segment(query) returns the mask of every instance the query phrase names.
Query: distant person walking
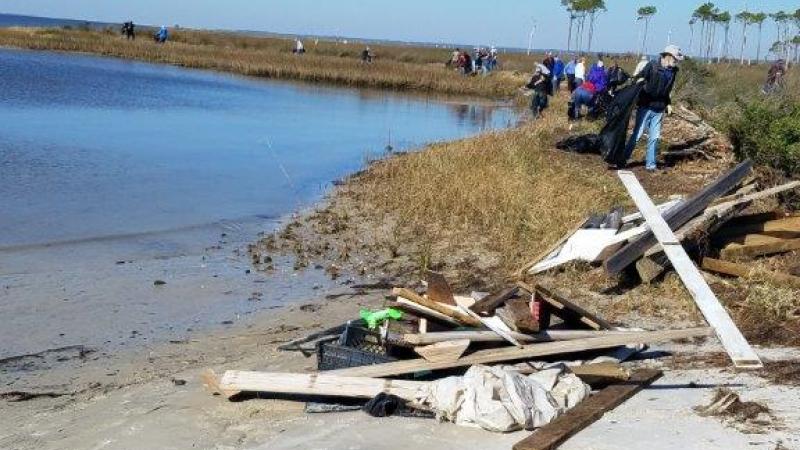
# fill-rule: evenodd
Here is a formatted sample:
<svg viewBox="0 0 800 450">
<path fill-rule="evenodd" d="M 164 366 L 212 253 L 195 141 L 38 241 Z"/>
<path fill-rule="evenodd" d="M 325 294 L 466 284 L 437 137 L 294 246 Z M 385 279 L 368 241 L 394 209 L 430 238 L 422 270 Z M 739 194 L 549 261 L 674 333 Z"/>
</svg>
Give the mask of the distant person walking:
<svg viewBox="0 0 800 450">
<path fill-rule="evenodd" d="M 584 82 L 586 78 L 586 61 L 585 57 L 581 57 L 578 61 L 575 67 L 575 82 L 576 86 L 580 86 Z"/>
<path fill-rule="evenodd" d="M 548 100 L 547 95 L 549 81 L 548 83 L 549 70 L 542 64 L 537 64 L 531 79 L 526 86 L 527 88 L 532 90 L 533 94 L 531 104 L 531 110 L 533 118 L 535 119 L 540 115 L 542 111 L 548 107 Z"/>
<path fill-rule="evenodd" d="M 648 131 L 648 141 L 645 162 L 645 169 L 651 172 L 657 170 L 657 151 L 660 138 L 664 112 L 670 114 L 672 110 L 671 101 L 671 94 L 679 70 L 677 64 L 685 58 L 678 46 L 668 45 L 661 54 L 658 61 L 649 62 L 636 77 L 638 82 L 643 84 L 642 92 L 639 96 L 635 125 L 631 136 L 625 150 L 625 161 L 629 160 L 637 143 L 641 137 L 646 127 Z"/>
<path fill-rule="evenodd" d="M 553 83 L 553 91 L 556 92 L 560 91 L 560 86 L 564 79 L 565 66 L 562 60 L 556 55 L 554 58 L 554 64 L 552 81 Z"/>
<path fill-rule="evenodd" d="M 575 76 L 577 61 L 574 55 L 570 60 L 565 66 L 564 71 L 566 77 L 568 90 L 571 94 L 576 88 L 576 76 Z"/>
<path fill-rule="evenodd" d="M 784 59 L 779 59 L 769 68 L 766 81 L 762 90 L 763 94 L 770 94 L 780 90 L 783 88 L 784 78 L 786 71 L 786 63 Z"/>
<path fill-rule="evenodd" d="M 361 60 L 362 64 L 371 64 L 373 60 L 373 55 L 369 46 L 367 46 L 361 53 Z"/>
<path fill-rule="evenodd" d="M 135 40 L 135 26 L 132 20 L 127 22 L 123 23 L 122 28 L 122 35 L 123 35 L 129 40 Z"/>
<path fill-rule="evenodd" d="M 305 53 L 305 49 L 303 43 L 299 38 L 295 40 L 295 44 L 293 49 L 292 52 L 297 55 L 301 55 Z"/>
<path fill-rule="evenodd" d="M 159 43 L 163 44 L 164 43 L 168 40 L 169 34 L 168 30 L 166 26 L 162 26 L 159 30 L 155 35 L 154 37 L 156 42 Z"/>
</svg>

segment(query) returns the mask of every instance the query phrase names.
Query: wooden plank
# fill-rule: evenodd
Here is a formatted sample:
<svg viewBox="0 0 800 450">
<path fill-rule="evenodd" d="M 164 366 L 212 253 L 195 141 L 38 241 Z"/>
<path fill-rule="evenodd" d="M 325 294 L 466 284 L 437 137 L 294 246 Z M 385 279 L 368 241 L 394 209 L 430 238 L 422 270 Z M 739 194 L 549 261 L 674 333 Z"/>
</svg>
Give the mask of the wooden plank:
<svg viewBox="0 0 800 450">
<path fill-rule="evenodd" d="M 596 315 L 588 311 L 577 304 L 571 301 L 551 287 L 543 284 L 539 284 L 534 287 L 520 283 L 523 288 L 537 294 L 537 298 L 543 300 L 552 308 L 552 312 L 566 322 L 576 324 L 580 324 L 596 330 L 605 330 L 612 329 L 613 325 Z"/>
<path fill-rule="evenodd" d="M 451 340 L 468 339 L 474 342 L 501 342 L 505 340 L 492 331 L 473 331 L 456 331 L 432 332 L 421 334 L 390 334 L 390 340 L 401 341 L 413 345 L 424 345 Z M 632 331 L 624 331 L 608 330 L 604 331 L 586 330 L 549 330 L 530 335 L 514 332 L 508 333 L 520 342 L 548 342 L 590 338 L 617 335 L 623 335 Z"/>
<path fill-rule="evenodd" d="M 331 372 L 307 374 L 262 372 L 229 370 L 224 373 L 219 386 L 225 390 L 286 394 L 364 398 L 372 398 L 382 392 L 394 395 L 407 400 L 414 401 L 419 391 L 427 386 L 429 382 L 339 376 L 330 374 Z"/>
<path fill-rule="evenodd" d="M 518 347 L 522 347 L 523 345 L 509 334 L 511 330 L 498 318 L 494 317 L 486 318 L 479 316 L 474 312 L 459 299 L 456 299 L 456 302 L 461 311 L 478 321 L 510 343 Z"/>
<path fill-rule="evenodd" d="M 433 362 L 451 362 L 457 360 L 462 356 L 469 346 L 471 341 L 467 339 L 460 339 L 462 340 L 445 341 L 421 347 L 415 347 L 414 351 L 428 361 Z"/>
<path fill-rule="evenodd" d="M 396 301 L 398 307 L 405 310 L 409 310 L 416 314 L 423 315 L 455 327 L 459 327 L 463 325 L 458 321 L 447 315 L 439 313 L 439 312 L 415 303 L 399 296 Z"/>
<path fill-rule="evenodd" d="M 680 204 L 684 201 L 681 197 L 677 199 L 674 199 L 658 205 L 656 206 L 663 215 L 667 211 L 672 208 Z M 622 218 L 622 224 L 626 224 L 638 221 L 644 219 L 639 211 L 627 215 Z"/>
<path fill-rule="evenodd" d="M 426 294 L 428 299 L 437 302 L 451 305 L 455 305 L 452 291 L 444 276 L 440 273 L 428 270 L 426 274 L 427 290 Z"/>
<path fill-rule="evenodd" d="M 450 363 L 432 363 L 422 359 L 404 360 L 367 366 L 333 370 L 325 372 L 343 376 L 368 377 L 384 377 L 465 366 L 529 359 L 553 355 L 560 355 L 591 350 L 596 350 L 612 348 L 624 345 L 654 343 L 695 337 L 708 336 L 711 330 L 706 327 L 680 330 L 646 331 L 642 332 L 632 331 L 622 335 L 605 336 L 596 338 L 580 339 L 566 341 L 530 344 L 522 348 L 510 347 L 477 351 Z"/>
<path fill-rule="evenodd" d="M 782 238 L 796 238 L 800 237 L 800 217 L 794 217 L 782 219 L 765 221 L 760 223 L 752 223 L 725 227 L 715 234 L 715 238 L 722 239 L 730 238 L 752 234 L 756 234 L 765 235 Z"/>
<path fill-rule="evenodd" d="M 788 251 L 800 250 L 800 239 L 788 239 L 774 242 L 737 245 L 734 244 L 724 248 L 720 253 L 720 257 L 725 260 L 748 259 L 755 257 L 790 252 Z"/>
<path fill-rule="evenodd" d="M 225 389 L 220 386 L 220 381 L 213 369 L 207 369 L 201 373 L 200 378 L 205 388 L 214 395 L 220 395 L 228 399 L 235 396 L 241 392 L 235 389 Z"/>
<path fill-rule="evenodd" d="M 554 450 L 568 439 L 598 420 L 607 412 L 612 410 L 661 377 L 663 373 L 659 370 L 651 369 L 639 369 L 633 373 L 628 381 L 610 386 L 584 400 L 573 408 L 513 446 L 513 450 Z"/>
<path fill-rule="evenodd" d="M 531 305 L 529 301 L 524 299 L 513 299 L 506 302 L 506 306 L 502 308 L 498 308 L 495 312 L 496 316 L 502 320 L 511 330 L 522 333 L 537 333 L 539 330 L 539 323 L 534 318 L 531 311 Z"/>
<path fill-rule="evenodd" d="M 731 190 L 743 180 L 751 170 L 752 164 L 751 160 L 746 160 L 697 193 L 690 199 L 667 212 L 664 218 L 668 229 L 678 229 L 707 208 L 713 200 L 725 194 Z M 651 229 L 639 236 L 606 260 L 604 267 L 609 274 L 618 274 L 637 260 L 653 245 L 658 242 Z"/>
<path fill-rule="evenodd" d="M 450 308 L 447 306 L 418 295 L 416 292 L 406 288 L 394 288 L 392 294 L 398 297 L 400 297 L 449 317 L 461 323 L 469 326 L 480 327 L 481 325 L 480 321 L 460 311 Z"/>
<path fill-rule="evenodd" d="M 728 203 L 724 208 L 709 208 L 701 215 L 693 219 L 676 231 L 675 235 L 680 242 L 684 243 L 700 239 L 716 231 L 737 214 L 746 208 L 750 203 Z M 671 264 L 658 243 L 645 252 L 644 257 L 636 262 L 636 268 L 642 282 L 648 284 L 658 277 L 670 268 Z M 736 193 L 743 193 L 742 188 Z"/>
<path fill-rule="evenodd" d="M 700 273 L 674 235 L 633 173 L 628 171 L 619 171 L 618 175 L 647 222 L 651 227 L 670 261 L 707 321 L 715 331 L 723 346 L 731 358 L 735 366 L 741 368 L 760 368 L 764 366 L 758 357 L 707 284 Z"/>
<path fill-rule="evenodd" d="M 751 266 L 740 264 L 709 258 L 704 258 L 702 262 L 702 268 L 707 271 L 732 276 L 745 278 L 749 277 L 752 270 Z M 800 277 L 795 276 L 785 273 L 770 271 L 760 271 L 759 275 L 776 284 L 800 288 Z"/>
<path fill-rule="evenodd" d="M 476 302 L 469 308 L 476 313 L 484 313 L 491 314 L 495 309 L 499 307 L 508 299 L 513 297 L 518 292 L 519 288 L 518 286 L 513 286 L 504 289 L 496 293 L 491 294 Z"/>
</svg>

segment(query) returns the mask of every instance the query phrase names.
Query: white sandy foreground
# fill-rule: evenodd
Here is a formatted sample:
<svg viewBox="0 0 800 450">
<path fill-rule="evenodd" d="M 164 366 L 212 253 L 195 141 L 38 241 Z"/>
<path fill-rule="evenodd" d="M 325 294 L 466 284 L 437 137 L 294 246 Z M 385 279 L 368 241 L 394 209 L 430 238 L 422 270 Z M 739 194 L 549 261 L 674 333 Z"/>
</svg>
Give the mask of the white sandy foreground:
<svg viewBox="0 0 800 450">
<path fill-rule="evenodd" d="M 235 403 L 210 395 L 199 380 L 200 367 L 173 374 L 174 378 L 187 380 L 186 385 L 177 385 L 169 378 L 159 378 L 63 404 L 40 400 L 18 403 L 0 403 L 0 448 L 7 449 L 306 449 L 397 449 L 412 448 L 451 449 L 508 449 L 529 432 L 499 434 L 437 422 L 431 419 L 373 418 L 361 412 L 334 413 L 309 415 L 303 412 L 303 403 L 283 400 L 256 399 Z M 800 448 L 800 388 L 777 385 L 751 374 L 731 372 L 725 369 L 666 370 L 664 377 L 565 443 L 562 449 L 751 449 Z M 726 386 L 741 394 L 742 400 L 765 402 L 777 419 L 772 425 L 757 428 L 758 434 L 746 433 L 716 417 L 700 417 L 692 407 L 708 403 L 716 386 Z M 235 362 L 222 358 L 206 361 L 212 366 L 294 371 L 313 370 L 314 361 L 295 354 L 280 353 L 261 344 L 250 343 L 246 350 L 250 356 Z M 700 350 L 683 345 L 681 351 Z M 772 351 L 785 357 L 792 352 Z"/>
</svg>

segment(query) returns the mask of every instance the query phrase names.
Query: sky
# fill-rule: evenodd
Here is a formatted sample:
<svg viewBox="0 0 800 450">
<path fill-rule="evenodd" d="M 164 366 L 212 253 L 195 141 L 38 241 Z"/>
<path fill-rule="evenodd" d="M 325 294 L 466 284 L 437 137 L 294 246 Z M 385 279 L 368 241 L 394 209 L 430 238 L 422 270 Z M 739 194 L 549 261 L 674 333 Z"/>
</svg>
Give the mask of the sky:
<svg viewBox="0 0 800 450">
<path fill-rule="evenodd" d="M 447 0 L 362 1 L 356 0 L 28 0 L 0 0 L 0 13 L 21 14 L 116 22 L 131 19 L 138 23 L 203 28 L 252 30 L 304 35 L 331 35 L 377 39 L 489 45 L 527 48 L 532 27 L 537 24 L 533 39 L 533 48 L 567 48 L 568 17 L 559 0 L 503 0 L 499 1 Z M 690 36 L 689 19 L 693 10 L 702 2 L 698 0 L 606 0 L 608 11 L 599 15 L 596 21 L 592 51 L 637 51 L 641 45 L 642 22 L 637 22 L 635 12 L 640 6 L 655 5 L 659 11 L 650 23 L 647 46 L 648 53 L 656 53 L 666 45 L 669 38 L 689 54 L 697 53 L 699 26 L 695 27 L 694 51 L 689 50 Z M 717 0 L 715 4 L 733 15 L 747 7 L 768 12 L 780 10 L 793 11 L 800 8 L 800 0 Z M 738 55 L 741 43 L 741 26 L 734 22 L 731 27 L 731 53 Z M 764 27 L 763 47 L 768 48 L 775 39 L 775 26 L 767 20 Z M 749 31 L 747 55 L 755 55 L 756 31 Z"/>
</svg>

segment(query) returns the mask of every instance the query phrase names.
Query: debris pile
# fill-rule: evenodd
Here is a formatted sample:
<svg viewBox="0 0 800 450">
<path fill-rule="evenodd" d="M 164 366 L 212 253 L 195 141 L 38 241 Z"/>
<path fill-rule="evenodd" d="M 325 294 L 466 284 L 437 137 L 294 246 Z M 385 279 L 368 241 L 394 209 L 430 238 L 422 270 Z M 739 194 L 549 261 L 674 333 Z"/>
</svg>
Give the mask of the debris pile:
<svg viewBox="0 0 800 450">
<path fill-rule="evenodd" d="M 360 318 L 282 345 L 279 349 L 317 356 L 317 372 L 308 374 L 228 370 L 219 378 L 207 374 L 205 383 L 228 398 L 249 392 L 294 396 L 307 402 L 307 412 L 347 410 L 360 407 L 372 415 L 415 414 L 493 431 L 536 430 L 531 436 L 515 445 L 515 450 L 553 448 L 661 376 L 660 370 L 625 368 L 622 363 L 651 343 L 716 335 L 735 366 L 749 369 L 762 367 L 762 363 L 706 283 L 698 268 L 728 275 L 749 276 L 748 269 L 730 260 L 793 250 L 800 234 L 798 217 L 778 214 L 743 214 L 752 202 L 800 187 L 800 181 L 759 190 L 750 177 L 752 162 L 744 161 L 689 198 L 672 198 L 656 207 L 632 172 L 617 172 L 639 211 L 627 213 L 621 208 L 588 219 L 516 273 L 515 279 L 500 290 L 457 295 L 440 273 L 428 271 L 422 289 L 394 287 L 384 310 L 360 310 Z M 616 326 L 567 297 L 559 287 L 531 279 L 537 275 L 577 260 L 603 266 L 609 274 L 636 271 L 644 282 L 651 282 L 674 268 L 711 327 L 652 331 Z M 794 275 L 777 273 L 768 275 L 783 282 L 793 282 Z M 729 409 L 737 403 L 728 396 L 716 401 Z M 720 259 L 707 257 L 717 248 Z"/>
</svg>

